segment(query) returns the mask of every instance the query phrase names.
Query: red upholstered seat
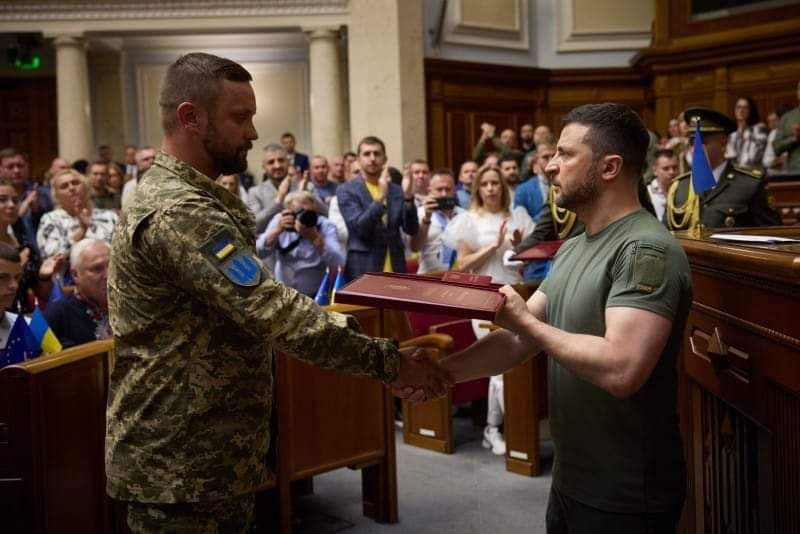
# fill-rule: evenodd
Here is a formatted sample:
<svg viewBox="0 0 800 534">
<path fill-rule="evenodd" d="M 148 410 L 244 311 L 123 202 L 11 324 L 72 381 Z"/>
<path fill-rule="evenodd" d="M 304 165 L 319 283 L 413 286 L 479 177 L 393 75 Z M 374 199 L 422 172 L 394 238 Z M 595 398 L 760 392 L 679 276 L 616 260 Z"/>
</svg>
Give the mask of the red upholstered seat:
<svg viewBox="0 0 800 534">
<path fill-rule="evenodd" d="M 464 349 L 468 347 L 476 341 L 476 338 L 472 326 L 471 321 L 467 319 L 455 319 L 447 322 L 432 325 L 428 328 L 430 333 L 438 333 L 450 335 L 453 339 L 453 347 L 450 349 L 453 353 Z M 479 379 L 462 383 L 453 388 L 452 395 L 452 404 L 455 405 L 487 398 L 489 378 Z"/>
</svg>

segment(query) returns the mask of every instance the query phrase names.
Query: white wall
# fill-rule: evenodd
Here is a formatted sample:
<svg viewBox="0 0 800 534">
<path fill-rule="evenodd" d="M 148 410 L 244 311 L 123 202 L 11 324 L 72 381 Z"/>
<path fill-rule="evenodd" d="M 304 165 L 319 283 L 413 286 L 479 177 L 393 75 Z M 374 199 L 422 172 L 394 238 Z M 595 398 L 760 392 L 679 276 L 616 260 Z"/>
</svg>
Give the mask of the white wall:
<svg viewBox="0 0 800 534">
<path fill-rule="evenodd" d="M 528 2 L 529 44 L 527 49 L 523 50 L 476 45 L 447 43 L 445 35 L 439 47 L 432 46 L 442 7 L 442 0 L 425 0 L 424 23 L 426 31 L 426 57 L 526 67 L 551 68 L 594 68 L 627 66 L 641 45 L 632 46 L 626 42 L 618 40 L 618 36 L 609 29 L 605 36 L 601 34 L 591 37 L 599 41 L 599 45 L 608 48 L 621 48 L 616 50 L 591 51 L 592 44 L 588 43 L 585 47 L 591 50 L 571 51 L 559 51 L 559 31 L 564 35 L 574 31 L 574 28 L 565 28 L 562 10 L 574 5 L 579 10 L 591 2 L 572 0 L 520 0 Z M 598 14 L 609 28 L 613 26 L 614 14 L 604 11 Z M 639 2 L 652 0 L 625 0 Z M 456 3 L 460 0 L 449 0 Z"/>
<path fill-rule="evenodd" d="M 159 85 L 168 65 L 181 55 L 193 51 L 206 52 L 229 58 L 242 64 L 254 76 L 253 85 L 256 96 L 257 113 L 254 122 L 259 138 L 248 155 L 248 169 L 259 180 L 261 176 L 261 149 L 264 145 L 278 141 L 281 134 L 287 130 L 294 133 L 299 151 L 306 152 L 310 144 L 308 60 L 304 33 L 298 32 L 285 34 L 264 34 L 249 36 L 212 35 L 184 37 L 149 37 L 146 42 L 127 38 L 124 47 L 123 82 L 128 120 L 126 138 L 139 145 L 149 144 L 158 147 L 161 142 L 160 110 L 158 104 Z"/>
</svg>

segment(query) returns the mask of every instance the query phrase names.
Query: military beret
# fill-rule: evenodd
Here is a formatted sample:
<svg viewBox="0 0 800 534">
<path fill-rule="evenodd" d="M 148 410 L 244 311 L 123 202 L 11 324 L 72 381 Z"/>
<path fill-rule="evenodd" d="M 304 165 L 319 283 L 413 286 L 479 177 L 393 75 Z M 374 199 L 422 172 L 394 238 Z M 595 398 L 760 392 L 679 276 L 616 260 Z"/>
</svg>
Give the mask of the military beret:
<svg viewBox="0 0 800 534">
<path fill-rule="evenodd" d="M 711 133 L 729 133 L 735 131 L 737 126 L 734 120 L 722 113 L 712 109 L 703 107 L 690 108 L 683 112 L 684 119 L 689 126 L 689 130 L 688 134 L 690 137 L 694 136 L 697 122 L 700 121 L 700 130 L 702 134 Z"/>
</svg>

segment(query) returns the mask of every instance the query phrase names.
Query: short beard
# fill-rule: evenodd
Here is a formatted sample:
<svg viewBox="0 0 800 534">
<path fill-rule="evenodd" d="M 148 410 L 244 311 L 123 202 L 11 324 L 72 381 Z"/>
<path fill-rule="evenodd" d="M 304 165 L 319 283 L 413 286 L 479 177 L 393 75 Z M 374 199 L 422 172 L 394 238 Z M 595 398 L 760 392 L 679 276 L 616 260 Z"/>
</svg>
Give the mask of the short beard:
<svg viewBox="0 0 800 534">
<path fill-rule="evenodd" d="M 562 188 L 561 193 L 556 196 L 556 205 L 561 208 L 567 209 L 574 212 L 579 208 L 590 203 L 596 198 L 598 185 L 600 174 L 596 164 L 593 164 L 584 181 L 580 183 L 575 191 L 567 195 Z"/>
<path fill-rule="evenodd" d="M 214 163 L 219 169 L 220 174 L 227 175 L 238 174 L 244 172 L 247 168 L 247 152 L 240 156 L 240 152 L 225 145 L 224 140 L 220 139 L 213 124 L 209 123 L 206 133 L 202 140 L 205 150 L 211 157 Z M 252 146 L 247 146 L 248 150 Z M 212 179 L 217 177 L 211 177 Z"/>
</svg>

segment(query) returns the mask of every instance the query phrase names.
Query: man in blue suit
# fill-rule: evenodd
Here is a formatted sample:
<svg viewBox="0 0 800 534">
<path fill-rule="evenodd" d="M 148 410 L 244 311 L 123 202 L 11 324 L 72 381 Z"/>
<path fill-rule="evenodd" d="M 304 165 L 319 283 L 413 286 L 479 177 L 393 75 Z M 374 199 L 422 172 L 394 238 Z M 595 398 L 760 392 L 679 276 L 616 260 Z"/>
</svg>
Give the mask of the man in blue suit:
<svg viewBox="0 0 800 534">
<path fill-rule="evenodd" d="M 346 271 L 347 280 L 351 280 L 367 272 L 405 272 L 405 254 L 400 229 L 412 236 L 416 234 L 419 225 L 413 192 L 413 183 L 408 175 L 403 177 L 402 186 L 392 183 L 386 164 L 385 144 L 375 136 L 367 136 L 358 143 L 357 159 L 362 173 L 352 180 L 339 186 L 337 190 L 338 205 L 349 231 Z"/>
<path fill-rule="evenodd" d="M 542 208 L 547 202 L 550 185 L 544 171 L 551 158 L 555 155 L 556 142 L 551 135 L 536 146 L 536 155 L 531 162 L 532 177 L 517 188 L 514 197 L 514 206 L 524 206 L 534 222 L 538 223 L 542 213 Z M 525 281 L 543 279 L 547 273 L 549 261 L 534 261 L 527 265 L 523 275 Z"/>
<path fill-rule="evenodd" d="M 300 175 L 309 169 L 309 159 L 307 155 L 302 153 L 296 152 L 295 151 L 296 140 L 294 135 L 290 132 L 285 132 L 280 139 L 281 146 L 286 150 L 290 165 L 294 166 L 298 171 Z"/>
</svg>

